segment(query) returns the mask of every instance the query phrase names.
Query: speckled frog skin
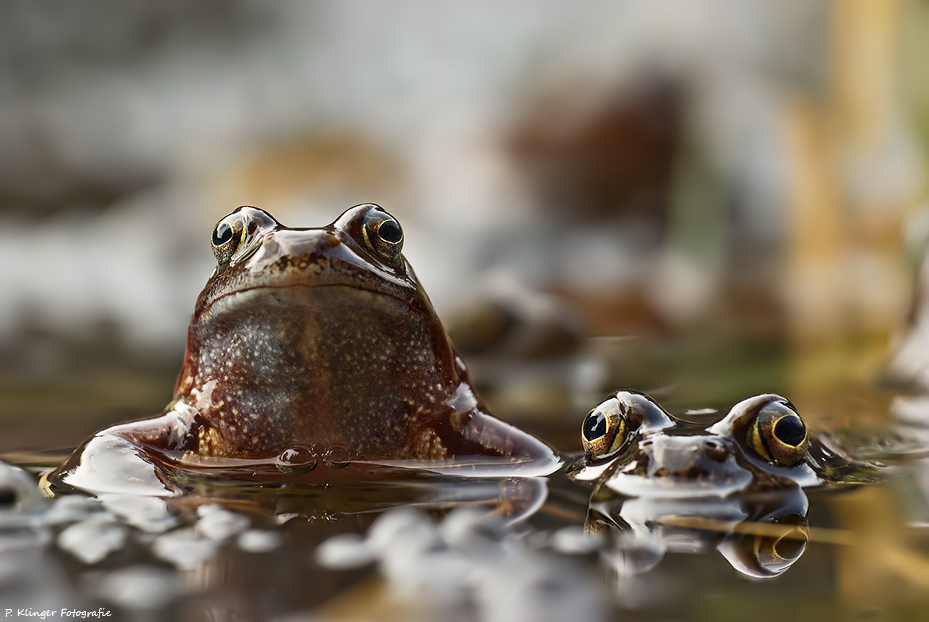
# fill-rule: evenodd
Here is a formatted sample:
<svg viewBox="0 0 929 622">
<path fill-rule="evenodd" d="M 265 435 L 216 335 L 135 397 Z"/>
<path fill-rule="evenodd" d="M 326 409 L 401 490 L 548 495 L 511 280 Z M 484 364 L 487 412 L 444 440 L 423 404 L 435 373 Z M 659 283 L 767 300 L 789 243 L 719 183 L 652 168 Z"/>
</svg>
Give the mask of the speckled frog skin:
<svg viewBox="0 0 929 622">
<path fill-rule="evenodd" d="M 491 417 L 471 387 L 466 367 L 450 343 L 424 291 L 402 253 L 403 233 L 398 222 L 382 208 L 368 203 L 351 208 L 330 225 L 319 229 L 294 229 L 283 226 L 264 210 L 243 206 L 222 220 L 213 231 L 212 242 L 218 265 L 198 299 L 189 327 L 187 347 L 171 404 L 160 418 L 115 426 L 93 437 L 126 439 L 144 451 L 151 448 L 184 462 L 209 457 L 256 459 L 277 457 L 285 452 L 332 451 L 346 460 L 410 459 L 433 460 L 465 455 L 481 455 L 528 458 L 553 456 L 552 451 L 536 439 Z M 80 465 L 87 462 L 87 447 L 79 448 L 57 474 L 75 486 Z"/>
<path fill-rule="evenodd" d="M 715 412 L 686 412 L 680 415 L 671 415 L 649 396 L 635 391 L 618 391 L 591 410 L 582 424 L 582 440 L 586 453 L 569 471 L 575 480 L 593 482 L 604 491 L 608 490 L 632 497 L 684 498 L 705 497 L 723 497 L 736 493 L 779 490 L 839 482 L 860 467 L 821 440 L 811 436 L 793 405 L 783 397 L 771 394 L 759 395 L 739 402 L 721 417 Z"/>
</svg>

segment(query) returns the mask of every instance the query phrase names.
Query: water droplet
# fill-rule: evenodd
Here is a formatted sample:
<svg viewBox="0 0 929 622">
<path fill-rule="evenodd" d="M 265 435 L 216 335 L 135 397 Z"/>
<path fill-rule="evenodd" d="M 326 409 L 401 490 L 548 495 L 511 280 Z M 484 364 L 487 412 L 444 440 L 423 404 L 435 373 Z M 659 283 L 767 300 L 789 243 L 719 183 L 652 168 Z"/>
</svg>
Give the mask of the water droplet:
<svg viewBox="0 0 929 622">
<path fill-rule="evenodd" d="M 316 468 L 318 464 L 318 457 L 316 452 L 311 448 L 303 446 L 297 446 L 292 448 L 285 450 L 276 458 L 275 465 L 281 472 L 297 474 L 310 472 Z"/>
<path fill-rule="evenodd" d="M 333 447 L 322 453 L 322 460 L 325 465 L 331 468 L 344 468 L 350 464 L 349 455 L 348 451 L 340 447 Z"/>
</svg>

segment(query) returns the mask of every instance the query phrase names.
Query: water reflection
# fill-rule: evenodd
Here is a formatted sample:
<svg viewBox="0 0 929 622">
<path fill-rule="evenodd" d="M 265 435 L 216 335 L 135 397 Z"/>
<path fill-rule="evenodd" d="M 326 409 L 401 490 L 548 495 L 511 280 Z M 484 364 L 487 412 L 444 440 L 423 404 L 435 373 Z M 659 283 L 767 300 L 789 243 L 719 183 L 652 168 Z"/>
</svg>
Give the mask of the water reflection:
<svg viewBox="0 0 929 622">
<path fill-rule="evenodd" d="M 355 619 L 390 610 L 389 619 L 517 619 L 529 611 L 534 619 L 608 619 L 613 610 L 645 607 L 658 613 L 671 603 L 702 603 L 713 590 L 741 590 L 736 577 L 758 578 L 787 591 L 823 571 L 824 558 L 846 550 L 855 529 L 835 531 L 835 521 L 824 517 L 834 503 L 817 489 L 810 497 L 796 485 L 779 490 L 693 499 L 622 496 L 609 488 L 571 480 L 566 467 L 545 479 L 472 467 L 470 475 L 433 465 L 433 471 L 353 462 L 340 468 L 324 464 L 307 473 L 283 473 L 274 465 L 178 472 L 186 494 L 167 498 L 113 493 L 42 498 L 28 473 L 8 466 L 24 495 L 5 515 L 5 535 L 21 544 L 19 553 L 6 546 L 0 553 L 1 564 L 25 564 L 23 551 L 36 571 L 18 580 L 64 605 L 104 606 L 128 615 L 162 618 L 194 612 L 220 619 L 274 617 L 312 611 L 323 619 Z M 36 586 L 57 572 L 76 588 L 46 582 L 43 593 Z M 44 607 L 44 599 L 16 597 L 23 606 Z M 719 572 L 713 560 L 723 560 L 728 572 Z M 796 572 L 799 580 L 783 582 Z"/>
<path fill-rule="evenodd" d="M 605 545 L 601 556 L 620 578 L 652 571 L 668 552 L 706 553 L 717 549 L 737 571 L 754 578 L 774 578 L 790 568 L 803 554 L 809 538 L 807 515 L 809 507 L 807 498 L 801 489 L 795 488 L 781 493 L 747 497 L 679 500 L 647 498 L 614 500 L 591 503 L 585 523 L 585 530 L 603 537 Z"/>
<path fill-rule="evenodd" d="M 392 552 L 380 567 L 390 569 L 391 582 L 410 585 L 446 586 L 434 596 L 465 588 L 453 586 L 466 562 L 446 554 L 436 570 L 434 557 L 417 557 L 434 551 L 429 536 L 487 558 L 501 560 L 507 546 L 499 542 L 519 540 L 521 532 L 512 527 L 538 511 L 548 496 L 546 479 L 515 475 L 492 474 L 488 464 L 469 464 L 470 478 L 433 464 L 433 472 L 373 464 L 321 465 L 312 473 L 283 474 L 273 465 L 205 470 L 190 469 L 177 475 L 187 493 L 174 498 L 109 492 L 91 496 L 61 494 L 49 500 L 41 495 L 34 479 L 22 469 L 0 463 L 0 483 L 9 502 L 0 511 L 0 566 L 23 565 L 23 555 L 36 564 L 36 574 L 0 576 L 0 594 L 16 588 L 20 595 L 3 601 L 38 610 L 50 604 L 91 607 L 101 604 L 128 615 L 170 617 L 186 610 L 209 611 L 221 618 L 269 618 L 292 610 L 315 609 L 331 598 L 332 594 L 374 573 L 375 552 L 389 545 Z M 511 561 L 533 571 L 519 574 L 526 595 L 529 604 L 531 594 L 573 593 L 576 575 L 563 586 L 553 579 L 562 567 L 555 560 L 542 567 L 518 556 Z M 330 553 L 366 532 L 369 551 L 351 563 Z M 52 575 L 65 572 L 79 587 L 78 593 L 42 579 L 42 573 Z M 272 587 L 286 591 L 268 604 L 257 586 Z M 230 590 L 245 594 L 235 602 L 223 600 Z M 358 570 L 336 573 L 322 568 L 352 567 Z M 307 575 L 318 578 L 310 588 L 304 587 Z M 418 517 L 403 528 L 403 516 Z M 438 527 L 434 518 L 449 513 Z M 420 596 L 421 605 L 435 601 Z M 40 599 L 43 589 L 54 592 Z"/>
<path fill-rule="evenodd" d="M 529 619 L 533 620 L 606 619 L 607 597 L 599 588 L 591 568 L 545 550 L 530 539 L 506 528 L 502 517 L 468 508 L 455 509 L 438 523 L 424 514 L 408 510 L 395 510 L 385 514 L 373 524 L 366 537 L 344 536 L 328 540 L 317 550 L 316 557 L 325 567 L 338 568 L 376 562 L 393 601 L 401 603 L 406 615 L 428 619 L 440 618 L 498 620 Z M 362 613 L 372 600 L 366 599 L 355 607 L 356 614 Z"/>
<path fill-rule="evenodd" d="M 162 617 L 193 611 L 219 618 L 270 618 L 304 610 L 326 618 L 363 617 L 387 607 L 400 619 L 511 619 L 529 611 L 534 619 L 607 619 L 613 609 L 657 605 L 663 599 L 689 603 L 695 597 L 680 586 L 655 588 L 685 566 L 681 558 L 699 559 L 698 575 L 716 559 L 725 560 L 729 573 L 691 580 L 726 587 L 737 577 L 773 580 L 798 565 L 812 542 L 809 514 L 815 509 L 800 485 L 860 481 L 860 466 L 838 451 L 799 463 L 819 477 L 790 479 L 782 467 L 766 467 L 742 447 L 747 432 L 719 428 L 776 405 L 781 416 L 796 417 L 792 404 L 772 395 L 740 401 L 727 415 L 705 411 L 671 415 L 644 394 L 621 393 L 652 414 L 651 437 L 638 440 L 662 447 L 660 469 L 648 477 L 678 477 L 678 486 L 632 497 L 610 484 L 620 466 L 587 464 L 587 458 L 568 455 L 539 460 L 470 456 L 441 461 L 346 461 L 296 453 L 263 460 L 205 458 L 183 462 L 166 455 L 156 463 L 132 461 L 158 470 L 178 495 L 151 495 L 131 477 L 113 477 L 120 469 L 98 468 L 105 481 L 125 480 L 126 489 L 98 489 L 95 497 L 79 496 L 59 481 L 45 488 L 58 496 L 43 499 L 28 473 L 9 466 L 9 489 L 23 490 L 9 516 L 27 517 L 33 555 L 61 557 L 67 574 L 80 586 L 78 598 L 135 615 Z M 728 485 L 707 490 L 694 484 L 702 472 L 694 467 L 728 463 L 751 469 L 750 483 L 734 491 Z M 135 599 L 126 596 L 144 588 L 156 591 Z M 610 454 L 616 464 L 627 454 Z M 273 589 L 271 603 L 260 595 Z M 836 536 L 818 542 L 845 542 Z M 687 453 L 692 445 L 705 451 Z"/>
</svg>

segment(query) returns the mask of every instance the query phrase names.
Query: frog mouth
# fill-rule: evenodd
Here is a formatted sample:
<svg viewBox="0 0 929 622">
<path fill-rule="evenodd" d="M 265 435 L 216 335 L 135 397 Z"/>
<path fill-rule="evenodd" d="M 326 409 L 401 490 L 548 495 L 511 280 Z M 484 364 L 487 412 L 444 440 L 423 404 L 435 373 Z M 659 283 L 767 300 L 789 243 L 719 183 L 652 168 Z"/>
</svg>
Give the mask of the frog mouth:
<svg viewBox="0 0 929 622">
<path fill-rule="evenodd" d="M 339 283 L 294 283 L 290 284 L 256 285 L 225 294 L 214 299 L 204 309 L 200 316 L 201 321 L 232 313 L 237 310 L 261 308 L 291 308 L 298 309 L 317 308 L 321 311 L 332 311 L 333 307 L 347 311 L 376 308 L 389 308 L 395 311 L 399 305 L 412 311 L 410 300 L 380 289 Z"/>
<path fill-rule="evenodd" d="M 388 270 L 365 259 L 343 243 L 321 249 L 319 241 L 303 240 L 297 242 L 274 238 L 266 241 L 249 258 L 244 258 L 239 273 L 226 277 L 218 275 L 217 292 L 203 301 L 203 314 L 221 313 L 234 307 L 255 304 L 283 305 L 282 300 L 301 307 L 314 306 L 314 298 L 329 298 L 328 294 L 319 296 L 315 292 L 335 291 L 347 299 L 351 299 L 351 292 L 388 297 L 412 308 L 422 308 L 424 312 L 431 310 L 428 300 L 417 283 L 412 271 L 405 262 L 399 272 Z M 300 296 L 293 292 L 304 292 Z"/>
</svg>

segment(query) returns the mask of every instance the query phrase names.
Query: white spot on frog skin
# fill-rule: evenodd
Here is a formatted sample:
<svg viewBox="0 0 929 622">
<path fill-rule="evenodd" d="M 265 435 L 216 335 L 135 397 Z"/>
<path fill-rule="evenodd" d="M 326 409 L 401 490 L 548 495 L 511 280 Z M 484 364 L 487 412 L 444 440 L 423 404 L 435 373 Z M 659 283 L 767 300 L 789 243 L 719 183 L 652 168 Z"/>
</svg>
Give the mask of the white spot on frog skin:
<svg viewBox="0 0 929 622">
<path fill-rule="evenodd" d="M 218 380 L 211 380 L 204 384 L 202 389 L 192 389 L 191 394 L 196 397 L 195 408 L 202 412 L 207 410 L 211 407 L 212 401 L 212 394 Z"/>
<path fill-rule="evenodd" d="M 173 406 L 173 410 L 185 418 L 191 418 L 198 414 L 196 410 L 184 401 L 177 401 Z"/>
</svg>

